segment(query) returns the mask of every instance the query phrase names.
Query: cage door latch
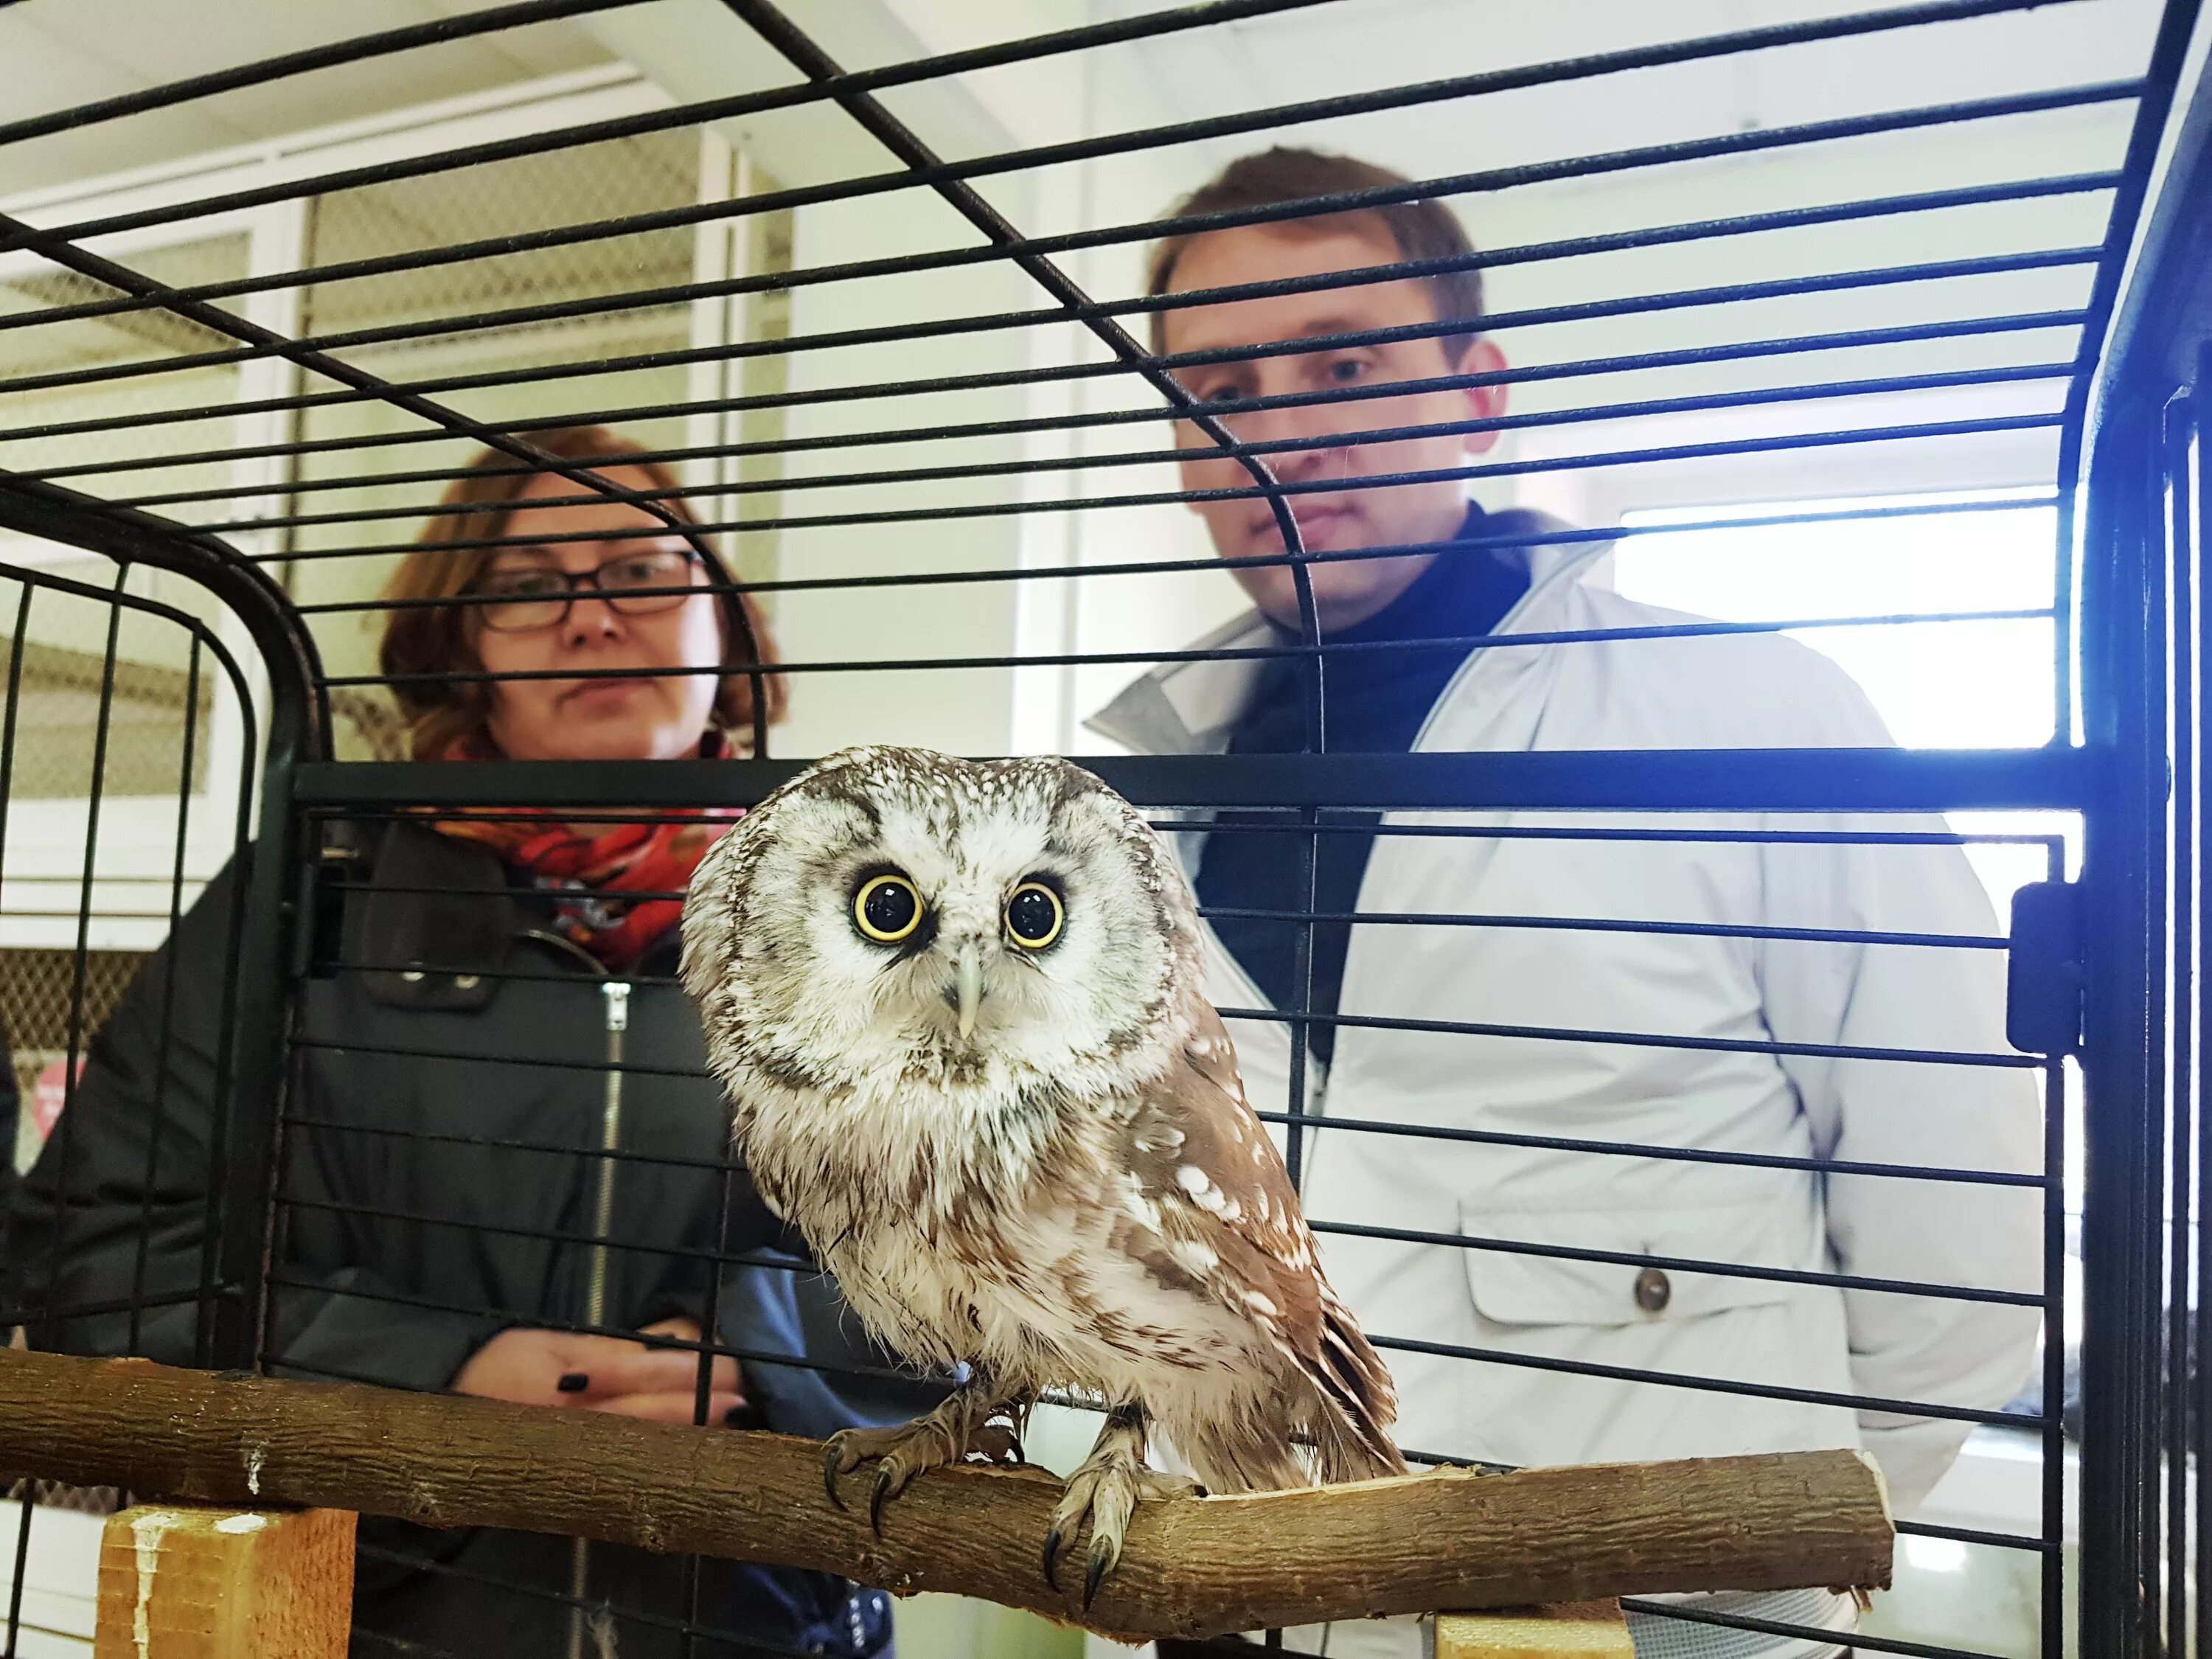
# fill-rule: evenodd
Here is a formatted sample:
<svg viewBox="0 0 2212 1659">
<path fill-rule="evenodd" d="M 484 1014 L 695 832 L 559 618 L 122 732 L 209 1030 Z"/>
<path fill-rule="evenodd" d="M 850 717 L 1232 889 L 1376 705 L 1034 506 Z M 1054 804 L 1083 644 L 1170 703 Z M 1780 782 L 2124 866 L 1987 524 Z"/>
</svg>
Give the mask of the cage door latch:
<svg viewBox="0 0 2212 1659">
<path fill-rule="evenodd" d="M 2006 1036 L 2012 1047 L 2024 1053 L 2056 1056 L 2077 1053 L 2082 1032 L 2085 977 L 2081 888 L 2075 883 L 2052 881 L 2026 884 L 2016 890 L 2012 900 L 2009 936 Z"/>
</svg>

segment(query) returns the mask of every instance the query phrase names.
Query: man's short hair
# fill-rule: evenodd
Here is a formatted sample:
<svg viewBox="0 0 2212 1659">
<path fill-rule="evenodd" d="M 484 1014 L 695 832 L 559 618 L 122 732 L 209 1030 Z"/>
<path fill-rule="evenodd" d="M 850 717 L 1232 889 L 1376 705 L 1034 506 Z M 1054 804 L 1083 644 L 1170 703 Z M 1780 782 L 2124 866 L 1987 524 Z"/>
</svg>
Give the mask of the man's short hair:
<svg viewBox="0 0 2212 1659">
<path fill-rule="evenodd" d="M 1258 210 L 1317 198 L 1413 183 L 1407 175 L 1353 158 L 1300 148 L 1276 147 L 1240 158 L 1176 205 L 1172 217 Z M 1267 227 L 1293 234 L 1382 228 L 1402 259 L 1417 260 L 1472 256 L 1473 246 L 1457 214 L 1438 199 L 1420 198 L 1268 222 Z M 1471 265 L 1425 276 L 1440 320 L 1479 319 L 1484 313 L 1480 271 Z M 1156 298 L 1168 292 L 1177 263 L 1190 243 L 1206 231 L 1195 230 L 1164 237 L 1152 249 L 1146 294 Z M 1441 337 L 1447 361 L 1456 367 L 1479 332 L 1473 328 Z M 1164 354 L 1165 310 L 1151 313 L 1151 343 L 1155 355 Z"/>
</svg>

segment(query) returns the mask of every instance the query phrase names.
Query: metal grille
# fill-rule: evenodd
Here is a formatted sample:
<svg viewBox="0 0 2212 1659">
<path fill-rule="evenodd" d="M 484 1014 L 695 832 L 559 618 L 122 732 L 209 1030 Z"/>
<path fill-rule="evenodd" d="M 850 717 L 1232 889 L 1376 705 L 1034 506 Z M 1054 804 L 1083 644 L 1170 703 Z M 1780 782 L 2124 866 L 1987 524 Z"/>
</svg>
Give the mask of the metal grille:
<svg viewBox="0 0 2212 1659">
<path fill-rule="evenodd" d="M 507 1329 L 655 1341 L 694 1356 L 699 1432 L 728 1358 L 770 1427 L 902 1415 L 937 1382 L 855 1340 L 813 1271 L 757 1231 L 666 952 L 611 967 L 575 943 L 605 917 L 487 861 L 491 825 L 660 825 L 757 802 L 812 757 L 854 741 L 1077 756 L 1150 815 L 1198 877 L 1218 1005 L 1336 1279 L 1397 1376 L 1409 1457 L 1506 1466 L 1867 1443 L 1901 1480 L 1899 1586 L 1865 1615 L 1826 1592 L 1631 1600 L 1640 1655 L 2148 1655 L 2205 1651 L 2204 1139 L 2197 1059 L 2198 656 L 2212 113 L 2191 0 L 1935 0 L 1874 9 L 1574 5 L 1531 19 L 1411 0 L 1259 0 L 1034 17 L 803 24 L 763 1 L 532 0 L 54 111 L 0 112 L 6 146 L 345 66 L 392 70 L 392 118 L 0 206 L 0 624 L 15 618 L 0 784 L 0 1002 L 24 1091 L 58 1059 L 69 1102 L 13 1203 L 4 1311 L 33 1346 L 436 1390 Z M 781 663 L 750 684 L 725 759 L 524 753 L 417 762 L 398 694 L 520 707 L 532 671 L 386 669 L 386 630 L 477 596 L 390 597 L 395 571 L 532 542 L 489 514 L 431 521 L 483 449 L 609 548 L 677 535 L 773 623 Z M 449 1544 L 373 1524 L 362 1537 L 361 1651 L 759 1651 L 732 1568 L 501 1534 Z M 1443 481 L 1480 505 L 1450 554 L 1522 582 L 1504 614 L 1376 638 L 1324 617 L 1351 574 L 1436 554 L 1356 507 Z M 405 66 L 532 24 L 633 64 L 410 110 Z M 1275 143 L 1376 156 L 1410 180 L 1190 213 L 1168 205 L 1232 158 Z M 1313 217 L 1436 200 L 1461 215 L 1474 252 L 1304 268 Z M 1460 664 L 1396 747 L 1366 748 L 1372 663 L 1425 653 Z M 1148 293 L 1147 247 L 1261 234 L 1282 271 Z M 1375 323 L 1359 304 L 1380 283 L 1477 274 L 1481 314 Z M 1471 333 L 1415 386 L 1359 367 Z M 1245 624 L 1220 554 L 1250 589 L 1287 572 L 1275 625 Z M 1401 466 L 1331 459 L 1447 437 L 1465 453 Z M 1355 372 L 1279 389 L 1283 344 Z M 820 1640 L 884 1610 L 826 1586 Z M 1296 305 L 1307 326 L 1254 339 L 1223 320 Z M 1341 1654 L 1343 1628 L 1268 1633 L 1269 1647 Z"/>
</svg>

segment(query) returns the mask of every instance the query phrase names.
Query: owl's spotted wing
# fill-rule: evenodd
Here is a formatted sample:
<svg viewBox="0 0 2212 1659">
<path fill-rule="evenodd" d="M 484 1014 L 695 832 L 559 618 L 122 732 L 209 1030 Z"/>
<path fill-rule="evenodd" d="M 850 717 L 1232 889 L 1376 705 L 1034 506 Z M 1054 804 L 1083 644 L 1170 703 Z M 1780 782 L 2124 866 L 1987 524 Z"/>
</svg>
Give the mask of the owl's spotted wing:
<svg viewBox="0 0 2212 1659">
<path fill-rule="evenodd" d="M 1200 1291 L 1261 1329 L 1334 1408 L 1334 1420 L 1316 1424 L 1325 1480 L 1354 1479 L 1405 1470 L 1388 1430 L 1395 1415 L 1395 1393 L 1387 1370 L 1318 1268 L 1312 1239 L 1283 1161 L 1244 1096 L 1231 1043 L 1215 1010 L 1199 1000 L 1190 1035 L 1174 1066 L 1139 1103 L 1127 1126 L 1123 1166 L 1136 1183 L 1137 1213 L 1119 1241 L 1159 1279 Z"/>
</svg>

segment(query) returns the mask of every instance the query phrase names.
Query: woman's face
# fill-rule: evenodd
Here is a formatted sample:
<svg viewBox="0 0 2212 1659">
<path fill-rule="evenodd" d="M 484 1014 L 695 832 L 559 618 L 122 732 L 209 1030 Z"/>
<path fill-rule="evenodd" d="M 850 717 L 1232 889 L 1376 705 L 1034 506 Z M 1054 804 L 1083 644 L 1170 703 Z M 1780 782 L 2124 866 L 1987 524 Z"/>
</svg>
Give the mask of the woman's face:
<svg viewBox="0 0 2212 1659">
<path fill-rule="evenodd" d="M 520 632 L 480 627 L 476 643 L 483 670 L 494 675 L 623 671 L 605 678 L 517 679 L 495 684 L 488 725 L 491 738 L 513 759 L 669 759 L 696 753 L 720 685 L 715 673 L 670 673 L 671 670 L 716 667 L 723 661 L 723 616 L 719 600 L 707 589 L 650 615 L 627 614 L 607 604 L 598 587 L 582 587 L 560 622 Z M 507 522 L 506 535 L 534 539 L 501 549 L 480 584 L 494 592 L 532 586 L 527 577 L 599 574 L 611 586 L 646 567 L 642 560 L 689 553 L 682 537 L 608 536 L 659 522 L 640 507 L 610 501 L 567 506 L 532 506 L 546 498 L 581 495 L 585 487 L 550 473 L 532 478 Z M 602 471 L 609 482 L 635 492 L 652 491 L 653 481 L 635 468 L 611 467 Z M 708 580 L 695 559 L 684 559 L 672 580 L 654 580 L 655 587 Z M 512 607 L 486 607 L 485 617 Z"/>
</svg>

